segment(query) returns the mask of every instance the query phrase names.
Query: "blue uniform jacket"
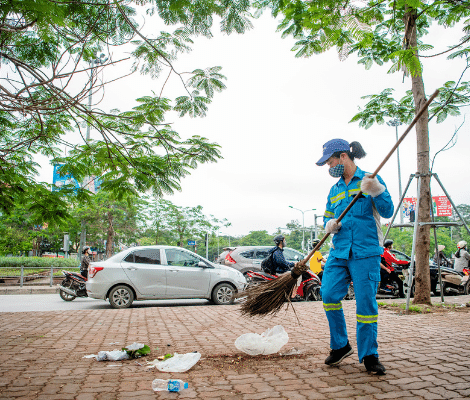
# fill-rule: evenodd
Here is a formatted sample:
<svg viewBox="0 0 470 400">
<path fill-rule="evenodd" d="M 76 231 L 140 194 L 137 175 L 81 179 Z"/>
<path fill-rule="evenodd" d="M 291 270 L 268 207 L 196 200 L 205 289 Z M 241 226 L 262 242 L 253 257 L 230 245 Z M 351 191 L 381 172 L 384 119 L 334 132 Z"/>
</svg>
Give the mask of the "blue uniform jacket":
<svg viewBox="0 0 470 400">
<path fill-rule="evenodd" d="M 381 230 L 380 217 L 389 218 L 393 215 L 394 206 L 387 188 L 383 193 L 374 198 L 365 193 L 357 201 L 341 221 L 342 226 L 338 233 L 333 235 L 333 248 L 330 253 L 333 257 L 341 259 L 359 259 L 383 254 L 382 240 L 383 242 L 383 235 Z M 330 219 L 338 218 L 360 190 L 363 176 L 367 173 L 357 167 L 356 172 L 347 186 L 342 176 L 329 192 L 324 219 L 324 226 Z M 379 182 L 385 186 L 383 180 L 377 175 Z"/>
<path fill-rule="evenodd" d="M 279 274 L 289 271 L 293 268 L 295 264 L 291 262 L 286 261 L 284 255 L 283 256 L 283 251 L 284 250 L 279 247 L 275 247 L 269 251 L 273 253 L 273 261 L 275 268 L 277 274 Z"/>
</svg>

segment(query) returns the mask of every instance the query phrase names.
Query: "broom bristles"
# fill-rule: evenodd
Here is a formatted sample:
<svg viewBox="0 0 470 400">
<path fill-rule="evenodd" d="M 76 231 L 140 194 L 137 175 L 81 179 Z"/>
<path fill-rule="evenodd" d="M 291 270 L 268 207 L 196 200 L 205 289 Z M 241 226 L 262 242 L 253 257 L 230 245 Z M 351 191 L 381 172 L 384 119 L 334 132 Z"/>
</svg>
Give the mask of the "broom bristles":
<svg viewBox="0 0 470 400">
<path fill-rule="evenodd" d="M 275 315 L 280 311 L 284 303 L 288 302 L 292 295 L 293 290 L 296 285 L 297 279 L 294 279 L 290 273 L 288 274 L 282 275 L 278 278 L 258 285 L 250 288 L 240 294 L 242 296 L 246 296 L 246 300 L 242 303 L 241 310 L 241 315 L 251 317 L 258 316 L 263 317 L 269 315 Z"/>
</svg>

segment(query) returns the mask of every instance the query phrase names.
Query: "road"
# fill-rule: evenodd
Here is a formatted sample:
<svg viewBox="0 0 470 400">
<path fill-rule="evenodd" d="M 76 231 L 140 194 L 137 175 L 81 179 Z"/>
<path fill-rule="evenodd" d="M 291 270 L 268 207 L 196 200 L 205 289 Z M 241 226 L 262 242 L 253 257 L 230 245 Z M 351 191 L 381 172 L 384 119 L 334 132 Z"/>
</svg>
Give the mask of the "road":
<svg viewBox="0 0 470 400">
<path fill-rule="evenodd" d="M 58 294 L 28 294 L 26 295 L 20 294 L 18 295 L 0 295 L 0 312 L 17 312 L 40 311 L 63 311 L 111 309 L 109 302 L 97 299 L 81 298 L 77 298 L 71 302 L 66 302 L 62 300 Z M 196 300 L 161 300 L 135 301 L 131 308 L 159 307 L 209 305 L 209 300 L 198 299 Z"/>
</svg>

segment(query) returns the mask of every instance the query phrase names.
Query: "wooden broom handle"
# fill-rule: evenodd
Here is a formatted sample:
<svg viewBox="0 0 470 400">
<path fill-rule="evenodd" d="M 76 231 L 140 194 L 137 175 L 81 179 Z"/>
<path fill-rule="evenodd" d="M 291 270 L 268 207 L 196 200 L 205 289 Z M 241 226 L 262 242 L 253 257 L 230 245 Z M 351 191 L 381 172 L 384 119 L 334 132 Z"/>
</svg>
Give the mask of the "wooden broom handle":
<svg viewBox="0 0 470 400">
<path fill-rule="evenodd" d="M 439 92 L 437 89 L 426 102 L 415 116 L 412 122 L 398 140 L 384 159 L 371 176 L 371 178 L 374 178 L 389 159 L 408 134 L 436 96 L 437 96 Z M 328 237 L 329 237 L 330 233 L 326 233 L 325 235 L 315 247 L 302 262 L 304 266 L 317 250 L 319 250 Z M 363 192 L 359 191 L 338 218 L 337 222 L 341 221 L 347 213 L 357 201 Z"/>
</svg>

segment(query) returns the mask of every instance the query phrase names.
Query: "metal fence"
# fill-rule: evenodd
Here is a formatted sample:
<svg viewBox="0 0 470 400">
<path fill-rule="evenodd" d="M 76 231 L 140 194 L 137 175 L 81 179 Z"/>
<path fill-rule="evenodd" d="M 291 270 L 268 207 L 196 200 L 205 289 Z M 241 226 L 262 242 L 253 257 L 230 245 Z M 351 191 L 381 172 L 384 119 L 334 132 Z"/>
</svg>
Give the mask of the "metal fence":
<svg viewBox="0 0 470 400">
<path fill-rule="evenodd" d="M 19 267 L 8 267 L 0 266 L 0 286 L 18 286 L 22 287 L 25 285 L 43 285 L 47 282 L 52 287 L 54 283 L 54 279 L 58 280 L 62 280 L 64 276 L 60 275 L 54 277 L 54 272 L 57 272 L 61 270 L 79 271 L 79 268 L 59 267 L 42 268 L 34 267 L 27 267 L 23 266 Z M 16 270 L 20 271 L 20 275 L 5 275 L 3 270 Z M 41 270 L 41 273 L 24 275 L 27 274 L 27 270 Z M 40 280 L 43 282 L 36 282 Z"/>
</svg>

